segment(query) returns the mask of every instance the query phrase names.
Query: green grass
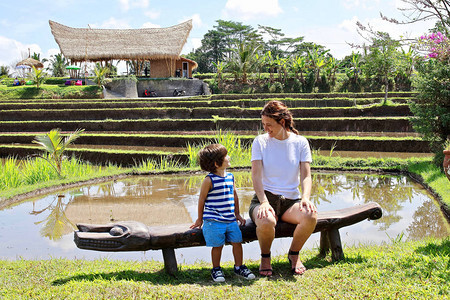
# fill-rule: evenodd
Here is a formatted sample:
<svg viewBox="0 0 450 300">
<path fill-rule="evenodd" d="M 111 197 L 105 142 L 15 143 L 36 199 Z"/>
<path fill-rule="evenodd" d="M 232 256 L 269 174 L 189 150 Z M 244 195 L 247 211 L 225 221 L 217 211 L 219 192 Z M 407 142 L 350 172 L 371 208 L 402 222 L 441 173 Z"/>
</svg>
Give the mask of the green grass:
<svg viewBox="0 0 450 300">
<path fill-rule="evenodd" d="M 418 176 L 423 180 L 424 184 L 433 190 L 437 194 L 440 199 L 440 201 L 444 203 L 450 208 L 450 183 L 445 175 L 442 170 L 433 164 L 426 161 L 408 165 L 408 173 L 414 174 Z"/>
<path fill-rule="evenodd" d="M 176 133 L 164 134 L 154 134 L 118 133 L 83 133 L 83 136 L 90 137 L 94 137 L 127 138 L 133 138 L 137 137 L 142 138 L 169 138 L 186 139 L 201 138 L 207 140 L 215 139 L 211 135 L 201 134 L 189 134 L 181 135 Z M 424 140 L 420 137 L 412 136 L 395 137 L 383 136 L 336 136 L 329 135 L 327 136 L 306 135 L 302 135 L 309 139 L 337 140 L 365 140 L 370 141 L 374 140 L 379 141 L 400 141 L 409 140 L 420 141 Z M 36 134 L 26 133 L 0 133 L 0 137 L 5 136 L 5 137 L 12 136 L 31 137 L 35 138 Z M 241 134 L 237 135 L 240 139 L 254 139 L 256 135 L 248 134 L 239 135 Z M 330 131 L 329 134 L 333 134 Z"/>
<path fill-rule="evenodd" d="M 41 99 L 64 98 L 74 99 L 79 98 L 99 98 L 101 94 L 101 90 L 96 86 L 76 86 L 54 85 L 48 85 L 44 84 L 39 88 L 32 86 L 22 86 L 8 87 L 4 85 L 0 85 L 0 99 L 8 100 L 13 99 L 30 99 L 34 98 Z"/>
<path fill-rule="evenodd" d="M 270 279 L 258 277 L 251 282 L 235 277 L 232 270 L 232 262 L 222 262 L 227 282 L 215 285 L 210 278 L 210 264 L 209 260 L 191 265 L 180 264 L 178 273 L 174 276 L 167 275 L 163 270 L 164 266 L 162 262 L 150 261 L 111 261 L 106 259 L 90 261 L 75 259 L 26 260 L 0 261 L 0 298 L 5 299 L 303 299 L 447 299 L 450 295 L 450 240 L 425 239 L 421 241 L 394 242 L 378 246 L 344 247 L 346 258 L 339 262 L 331 262 L 329 258 L 323 259 L 316 257 L 317 250 L 302 251 L 301 257 L 308 270 L 302 277 L 291 277 L 288 263 L 285 256 L 273 257 L 273 266 L 275 275 Z M 259 265 L 259 261 L 245 260 L 249 268 L 256 272 Z M 228 245 L 224 250 L 231 251 Z"/>
</svg>

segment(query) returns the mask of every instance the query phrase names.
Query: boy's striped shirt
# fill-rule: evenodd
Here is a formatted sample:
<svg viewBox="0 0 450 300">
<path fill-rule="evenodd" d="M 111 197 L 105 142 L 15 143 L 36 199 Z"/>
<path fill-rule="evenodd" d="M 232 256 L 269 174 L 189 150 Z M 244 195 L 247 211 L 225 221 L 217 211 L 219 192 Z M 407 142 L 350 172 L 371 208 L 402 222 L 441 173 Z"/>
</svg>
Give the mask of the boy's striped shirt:
<svg viewBox="0 0 450 300">
<path fill-rule="evenodd" d="M 208 193 L 205 203 L 203 218 L 205 220 L 214 220 L 222 222 L 231 222 L 236 221 L 235 213 L 234 196 L 234 178 L 233 174 L 227 172 L 225 177 L 221 177 L 212 173 L 210 173 L 206 176 L 210 177 L 212 184 L 212 189 Z"/>
</svg>

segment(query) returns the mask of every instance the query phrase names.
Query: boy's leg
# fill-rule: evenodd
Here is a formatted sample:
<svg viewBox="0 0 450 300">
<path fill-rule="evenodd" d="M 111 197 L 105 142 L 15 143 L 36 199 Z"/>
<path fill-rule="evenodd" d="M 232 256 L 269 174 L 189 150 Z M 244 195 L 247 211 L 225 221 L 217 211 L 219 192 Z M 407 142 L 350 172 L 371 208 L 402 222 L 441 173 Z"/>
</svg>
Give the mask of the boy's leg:
<svg viewBox="0 0 450 300">
<path fill-rule="evenodd" d="M 223 246 L 219 246 L 221 247 L 212 247 L 211 251 L 211 255 L 212 259 L 213 268 L 220 267 L 220 263 Z"/>
<path fill-rule="evenodd" d="M 242 244 L 240 243 L 231 243 L 232 245 L 232 249 L 234 258 L 235 266 L 239 267 L 240 266 L 243 264 L 243 253 Z"/>
</svg>

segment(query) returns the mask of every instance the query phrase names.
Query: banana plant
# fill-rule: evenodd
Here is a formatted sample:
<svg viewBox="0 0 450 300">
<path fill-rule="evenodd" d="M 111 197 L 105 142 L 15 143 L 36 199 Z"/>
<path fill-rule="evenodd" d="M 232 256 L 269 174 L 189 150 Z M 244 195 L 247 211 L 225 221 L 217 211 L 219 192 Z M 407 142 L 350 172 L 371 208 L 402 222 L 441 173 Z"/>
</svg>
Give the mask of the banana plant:
<svg viewBox="0 0 450 300">
<path fill-rule="evenodd" d="M 307 64 L 306 63 L 306 58 L 302 56 L 296 56 L 292 58 L 292 63 L 291 61 L 292 68 L 295 74 L 296 78 L 300 80 L 300 82 L 304 83 L 305 82 L 304 78 L 303 73 L 306 69 Z M 300 74 L 300 78 L 299 76 Z"/>
<path fill-rule="evenodd" d="M 41 150 L 43 150 L 46 155 L 37 155 L 35 156 L 45 160 L 54 168 L 60 177 L 62 177 L 61 166 L 62 168 L 62 163 L 65 158 L 64 154 L 67 147 L 71 144 L 80 136 L 84 129 L 78 129 L 70 135 L 63 138 L 60 129 L 53 129 L 45 135 L 36 136 L 33 142 L 41 146 Z"/>
<path fill-rule="evenodd" d="M 320 76 L 320 70 L 326 65 L 325 54 L 330 51 L 329 50 L 321 52 L 318 50 L 319 49 L 315 47 L 313 48 L 307 52 L 309 65 L 313 72 L 314 76 L 314 82 L 313 87 L 316 84 Z"/>
<path fill-rule="evenodd" d="M 219 88 L 220 88 L 223 77 L 223 72 L 227 66 L 226 62 L 218 61 L 217 62 L 213 62 L 213 64 L 215 67 L 217 72 L 216 76 Z"/>
<path fill-rule="evenodd" d="M 273 57 L 271 52 L 269 49 L 264 55 L 264 61 L 269 69 L 269 75 L 271 84 L 272 83 L 274 82 L 274 77 L 273 73 L 277 63 L 276 64 L 276 60 Z"/>
</svg>

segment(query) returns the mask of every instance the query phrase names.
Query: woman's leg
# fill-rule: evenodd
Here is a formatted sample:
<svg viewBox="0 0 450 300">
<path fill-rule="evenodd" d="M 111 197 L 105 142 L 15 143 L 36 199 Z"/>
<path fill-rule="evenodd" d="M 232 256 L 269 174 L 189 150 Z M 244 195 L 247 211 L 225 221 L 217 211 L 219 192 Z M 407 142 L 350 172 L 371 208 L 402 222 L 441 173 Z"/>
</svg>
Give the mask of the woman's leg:
<svg viewBox="0 0 450 300">
<path fill-rule="evenodd" d="M 275 237 L 275 229 L 276 221 L 275 217 L 270 213 L 268 217 L 260 219 L 257 218 L 257 214 L 259 207 L 258 205 L 253 211 L 253 219 L 255 222 L 256 228 L 256 232 L 261 251 L 262 254 L 270 254 L 271 248 L 272 243 Z M 261 261 L 260 270 L 270 270 L 271 268 L 270 257 L 261 257 Z M 259 273 L 264 276 L 270 276 L 272 272 L 270 271 L 264 271 Z"/>
<path fill-rule="evenodd" d="M 294 230 L 292 243 L 291 244 L 290 251 L 296 252 L 301 250 L 306 241 L 310 237 L 314 230 L 317 222 L 317 213 L 308 212 L 304 209 L 300 211 L 300 203 L 296 203 L 291 207 L 282 215 L 281 219 L 285 222 L 293 224 L 297 224 L 296 229 Z M 292 265 L 292 269 L 300 269 L 299 274 L 303 273 L 306 270 L 298 256 L 299 255 L 289 255 Z"/>
</svg>

